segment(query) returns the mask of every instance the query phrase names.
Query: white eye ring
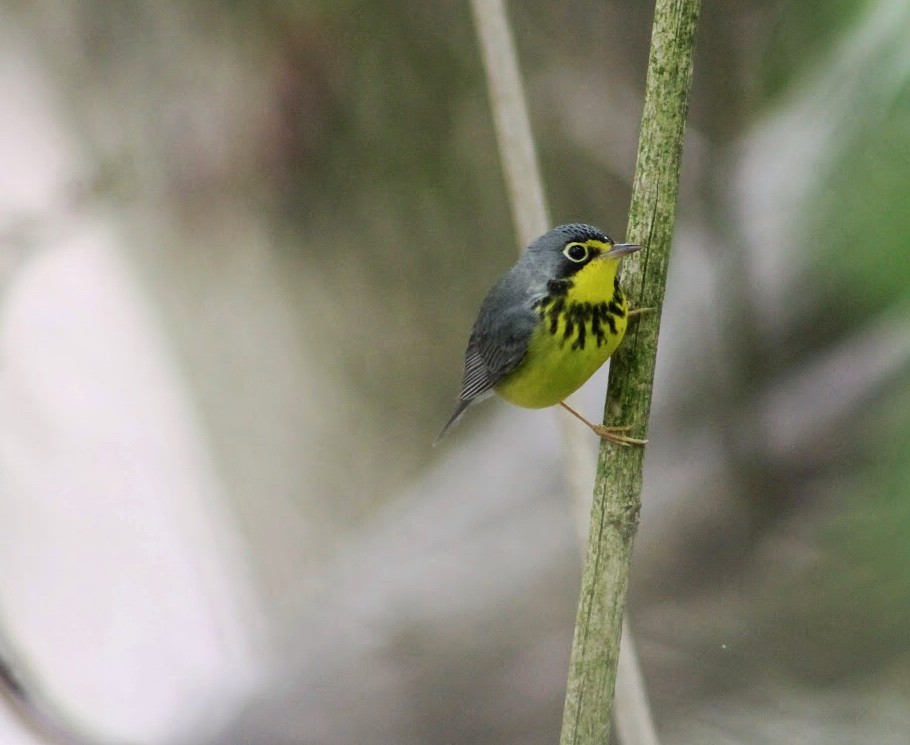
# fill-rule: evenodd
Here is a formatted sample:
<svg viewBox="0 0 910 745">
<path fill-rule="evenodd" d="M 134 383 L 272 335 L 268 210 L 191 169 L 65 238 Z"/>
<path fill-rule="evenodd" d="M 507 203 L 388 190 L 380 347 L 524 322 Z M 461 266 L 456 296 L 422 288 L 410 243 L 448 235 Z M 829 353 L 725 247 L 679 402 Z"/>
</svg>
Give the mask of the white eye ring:
<svg viewBox="0 0 910 745">
<path fill-rule="evenodd" d="M 562 253 L 571 261 L 577 263 L 583 262 L 588 258 L 589 254 L 588 248 L 583 244 L 575 242 L 567 244 Z"/>
</svg>

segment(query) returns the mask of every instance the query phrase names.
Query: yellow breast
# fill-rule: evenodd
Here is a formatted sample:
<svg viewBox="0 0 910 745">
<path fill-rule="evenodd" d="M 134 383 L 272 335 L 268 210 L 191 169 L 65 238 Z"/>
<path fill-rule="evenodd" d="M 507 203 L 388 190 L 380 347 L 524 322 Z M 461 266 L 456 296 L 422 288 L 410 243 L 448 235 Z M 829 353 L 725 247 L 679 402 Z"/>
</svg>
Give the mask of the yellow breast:
<svg viewBox="0 0 910 745">
<path fill-rule="evenodd" d="M 627 323 L 627 303 L 615 278 L 616 268 L 613 262 L 595 261 L 573 278 L 550 283 L 551 292 L 535 306 L 540 320 L 531 337 L 526 355 L 519 366 L 496 386 L 496 392 L 511 403 L 528 408 L 541 408 L 557 404 L 583 385 L 603 364 L 615 350 L 625 334 Z"/>
</svg>

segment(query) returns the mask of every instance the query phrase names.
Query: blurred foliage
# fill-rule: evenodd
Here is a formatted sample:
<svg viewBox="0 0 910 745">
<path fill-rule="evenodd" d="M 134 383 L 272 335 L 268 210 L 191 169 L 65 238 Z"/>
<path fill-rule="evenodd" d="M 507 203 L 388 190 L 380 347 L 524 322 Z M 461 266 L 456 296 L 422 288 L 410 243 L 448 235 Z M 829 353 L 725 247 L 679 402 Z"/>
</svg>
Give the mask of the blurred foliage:
<svg viewBox="0 0 910 745">
<path fill-rule="evenodd" d="M 806 236 L 817 236 L 810 244 L 816 256 L 817 281 L 833 311 L 846 324 L 855 325 L 858 319 L 897 303 L 906 304 L 910 296 L 910 252 L 906 248 L 906 237 L 910 232 L 910 210 L 902 208 L 910 188 L 910 137 L 910 80 L 909 76 L 885 109 L 851 129 L 849 138 L 826 170 L 830 175 L 809 201 Z M 868 85 L 875 86 L 876 80 L 868 80 Z"/>
<path fill-rule="evenodd" d="M 910 70 L 906 67 L 907 24 L 910 14 L 897 3 L 839 2 L 789 3 L 779 20 L 765 67 L 772 100 L 790 86 L 798 90 L 803 78 L 831 59 L 849 96 L 818 116 L 840 117 L 806 196 L 794 244 L 807 246 L 812 259 L 796 281 L 813 300 L 806 316 L 790 329 L 791 348 L 802 345 L 803 355 L 821 353 L 865 332 L 880 314 L 906 318 L 910 304 L 910 254 L 905 247 L 910 221 L 905 198 L 910 189 Z M 818 523 L 818 557 L 783 581 L 784 596 L 769 606 L 783 615 L 771 624 L 770 638 L 786 639 L 778 658 L 792 671 L 815 682 L 841 682 L 897 666 L 907 675 L 906 663 L 910 650 L 910 541 L 910 461 L 906 453 L 910 435 L 909 371 L 905 362 L 899 378 L 885 377 L 857 415 L 843 421 L 827 473 L 816 473 L 815 478 L 833 479 L 835 500 L 826 506 L 827 516 Z M 836 67 L 841 53 L 856 48 L 857 37 L 866 40 L 847 70 Z M 882 35 L 869 45 L 870 28 Z M 821 122 L 823 131 L 831 128 L 831 120 Z"/>
<path fill-rule="evenodd" d="M 805 0 L 805 2 L 778 2 L 769 33 L 763 38 L 766 48 L 761 57 L 761 77 L 764 89 L 763 98 L 773 101 L 793 84 L 795 79 L 802 75 L 829 52 L 832 44 L 837 38 L 850 31 L 868 12 L 870 7 L 875 5 L 875 0 Z"/>
</svg>

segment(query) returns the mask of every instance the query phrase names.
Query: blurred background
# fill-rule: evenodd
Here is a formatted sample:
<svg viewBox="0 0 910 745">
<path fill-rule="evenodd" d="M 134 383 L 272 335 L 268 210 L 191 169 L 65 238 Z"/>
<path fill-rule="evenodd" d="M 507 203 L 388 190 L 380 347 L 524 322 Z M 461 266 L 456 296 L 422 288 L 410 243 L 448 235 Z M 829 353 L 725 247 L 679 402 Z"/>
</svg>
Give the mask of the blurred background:
<svg viewBox="0 0 910 745">
<path fill-rule="evenodd" d="M 580 572 L 580 557 L 555 413 L 520 411 L 494 400 L 472 411 L 439 448 L 429 446 L 455 402 L 467 334 L 480 300 L 517 251 L 467 2 L 10 2 L 0 7 L 0 647 L 22 683 L 87 742 L 282 745 L 368 743 L 554 743 L 558 737 Z M 703 5 L 676 237 L 670 271 L 629 611 L 662 740 L 666 743 L 906 743 L 910 738 L 910 257 L 910 5 L 904 0 L 737 0 Z M 510 7 L 554 222 L 590 221 L 623 239 L 650 35 L 651 3 L 529 0 Z M 11 745 L 52 741 L 2 707 L 0 740 Z M 602 407 L 605 377 L 599 373 L 576 399 L 592 418 Z"/>
</svg>

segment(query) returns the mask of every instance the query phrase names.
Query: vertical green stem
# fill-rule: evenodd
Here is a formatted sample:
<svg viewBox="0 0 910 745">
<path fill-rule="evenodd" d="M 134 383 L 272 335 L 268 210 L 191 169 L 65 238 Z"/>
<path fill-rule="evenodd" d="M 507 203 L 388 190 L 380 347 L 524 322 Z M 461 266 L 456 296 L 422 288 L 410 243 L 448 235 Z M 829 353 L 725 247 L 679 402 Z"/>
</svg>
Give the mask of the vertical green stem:
<svg viewBox="0 0 910 745">
<path fill-rule="evenodd" d="M 625 340 L 613 357 L 604 421 L 631 426 L 631 435 L 641 437 L 646 431 L 650 409 L 661 312 L 677 203 L 682 150 L 693 65 L 693 53 L 701 0 L 656 0 L 642 123 L 627 238 L 646 247 L 625 262 L 623 284 L 635 307 L 653 309 L 631 325 Z M 622 623 L 633 542 L 639 522 L 644 448 L 620 447 L 604 442 L 601 446 L 583 578 L 572 649 L 560 745 L 606 745 L 609 735 Z"/>
</svg>

